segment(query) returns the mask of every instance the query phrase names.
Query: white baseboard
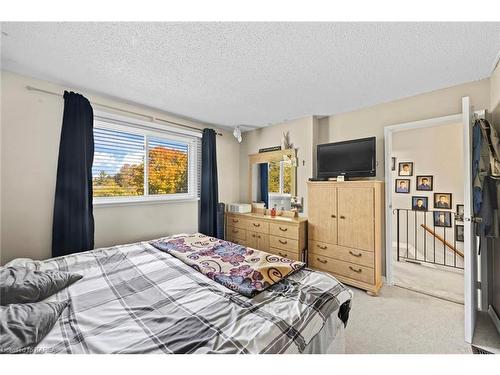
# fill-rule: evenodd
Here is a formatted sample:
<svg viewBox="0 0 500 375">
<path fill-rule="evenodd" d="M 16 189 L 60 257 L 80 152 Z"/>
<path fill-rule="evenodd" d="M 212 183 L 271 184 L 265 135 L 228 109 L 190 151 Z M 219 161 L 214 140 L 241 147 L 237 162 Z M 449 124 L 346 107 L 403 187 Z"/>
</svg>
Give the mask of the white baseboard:
<svg viewBox="0 0 500 375">
<path fill-rule="evenodd" d="M 491 305 L 489 305 L 488 312 L 489 315 L 499 335 L 500 335 L 500 319 L 498 315 L 494 309 Z"/>
</svg>

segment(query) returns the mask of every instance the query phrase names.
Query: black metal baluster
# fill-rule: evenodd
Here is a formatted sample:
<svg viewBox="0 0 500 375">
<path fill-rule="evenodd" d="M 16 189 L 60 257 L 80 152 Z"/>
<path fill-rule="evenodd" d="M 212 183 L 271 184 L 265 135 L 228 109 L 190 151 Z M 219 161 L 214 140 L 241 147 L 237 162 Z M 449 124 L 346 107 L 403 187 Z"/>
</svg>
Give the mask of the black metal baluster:
<svg viewBox="0 0 500 375">
<path fill-rule="evenodd" d="M 406 210 L 406 258 L 408 259 L 409 254 L 408 253 L 409 249 L 409 245 L 408 240 L 409 234 L 408 225 L 409 227 L 408 218 L 408 210 Z"/>
<path fill-rule="evenodd" d="M 453 233 L 454 241 L 454 252 L 453 250 L 454 258 L 454 267 L 456 267 L 456 261 L 457 251 L 456 253 L 457 247 L 457 241 L 455 232 Z M 456 217 L 454 213 L 453 214 L 453 221 L 455 225 L 455 229 L 456 227 Z"/>
<path fill-rule="evenodd" d="M 400 259 L 400 216 L 400 211 L 401 210 L 397 209 L 397 260 L 399 263 Z"/>
<path fill-rule="evenodd" d="M 432 212 L 433 230 L 433 263 L 437 262 L 436 261 L 436 238 L 435 234 L 436 234 L 435 222 L 434 211 Z"/>
<path fill-rule="evenodd" d="M 417 242 L 417 211 L 414 211 L 414 259 L 417 260 L 418 240 Z"/>
<path fill-rule="evenodd" d="M 446 227 L 443 227 L 443 259 L 443 265 L 446 265 Z M 446 223 L 446 220 L 445 221 Z"/>
<path fill-rule="evenodd" d="M 423 212 L 423 216 L 424 226 L 423 234 L 424 252 L 424 261 L 427 261 L 426 252 L 426 233 L 426 227 L 427 229 L 426 222 L 426 212 Z"/>
</svg>

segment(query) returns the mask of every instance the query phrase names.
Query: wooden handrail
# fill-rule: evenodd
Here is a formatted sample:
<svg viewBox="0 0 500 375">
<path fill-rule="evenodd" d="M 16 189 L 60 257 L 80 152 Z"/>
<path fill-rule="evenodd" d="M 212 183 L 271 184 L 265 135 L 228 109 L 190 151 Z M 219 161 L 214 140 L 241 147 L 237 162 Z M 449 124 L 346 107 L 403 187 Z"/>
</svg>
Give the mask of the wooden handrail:
<svg viewBox="0 0 500 375">
<path fill-rule="evenodd" d="M 423 224 L 421 224 L 422 229 L 423 228 L 437 239 L 443 243 L 449 248 L 457 254 L 463 258 L 464 256 L 464 254 L 447 241 L 445 241 L 442 237 L 437 234 L 431 229 L 425 225 Z"/>
</svg>

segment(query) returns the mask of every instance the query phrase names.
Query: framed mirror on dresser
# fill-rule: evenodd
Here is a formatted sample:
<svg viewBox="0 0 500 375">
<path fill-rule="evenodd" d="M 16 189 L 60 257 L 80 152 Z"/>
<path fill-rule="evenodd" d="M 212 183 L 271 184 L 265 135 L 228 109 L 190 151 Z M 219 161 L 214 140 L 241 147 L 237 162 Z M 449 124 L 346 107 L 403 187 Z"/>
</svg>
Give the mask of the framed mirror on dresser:
<svg viewBox="0 0 500 375">
<path fill-rule="evenodd" d="M 279 211 L 301 210 L 301 200 L 296 197 L 297 191 L 296 171 L 297 167 L 296 149 L 281 150 L 252 154 L 248 156 L 249 164 L 249 174 L 248 201 L 254 203 L 259 202 L 266 208 L 270 209 L 274 208 Z"/>
</svg>

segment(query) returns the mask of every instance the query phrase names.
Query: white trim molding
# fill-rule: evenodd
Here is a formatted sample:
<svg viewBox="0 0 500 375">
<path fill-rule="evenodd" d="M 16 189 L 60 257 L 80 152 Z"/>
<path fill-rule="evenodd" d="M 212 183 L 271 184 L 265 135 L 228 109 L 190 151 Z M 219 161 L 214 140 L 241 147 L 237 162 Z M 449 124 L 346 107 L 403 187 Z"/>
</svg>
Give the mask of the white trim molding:
<svg viewBox="0 0 500 375">
<path fill-rule="evenodd" d="M 94 198 L 93 203 L 94 210 L 95 209 L 118 206 L 141 205 L 148 204 L 148 205 L 157 204 L 171 204 L 189 202 L 197 202 L 201 199 L 197 197 L 194 198 L 184 195 L 181 197 L 175 197 L 169 196 L 168 198 L 164 197 L 127 197 L 105 198 Z"/>
</svg>

